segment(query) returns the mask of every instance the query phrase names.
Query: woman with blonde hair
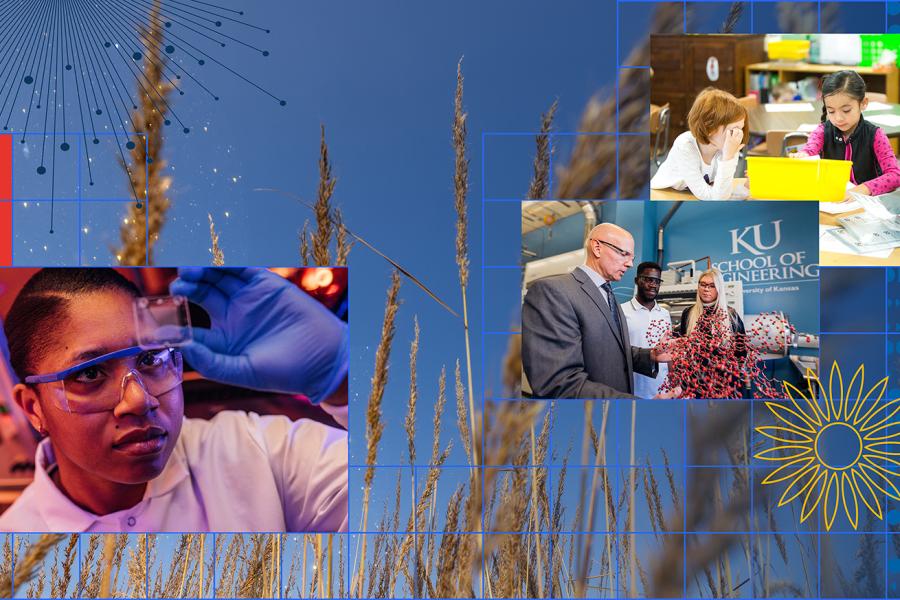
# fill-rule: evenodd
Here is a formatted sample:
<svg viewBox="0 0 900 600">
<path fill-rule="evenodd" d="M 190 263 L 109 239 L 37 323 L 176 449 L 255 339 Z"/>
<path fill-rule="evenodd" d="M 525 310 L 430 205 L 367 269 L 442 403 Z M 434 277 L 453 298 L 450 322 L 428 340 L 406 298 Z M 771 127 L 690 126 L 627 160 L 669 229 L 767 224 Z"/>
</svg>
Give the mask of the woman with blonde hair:
<svg viewBox="0 0 900 600">
<path fill-rule="evenodd" d="M 725 294 L 725 281 L 719 269 L 709 269 L 701 274 L 695 303 L 683 311 L 679 328 L 682 337 L 695 338 L 688 343 L 697 353 L 691 352 L 693 359 L 699 363 L 698 388 L 719 397 L 744 397 L 746 391 L 741 373 L 743 360 L 747 356 L 744 324 L 735 310 L 727 305 Z M 733 364 L 734 369 L 723 368 L 723 363 L 730 363 L 736 360 L 738 364 Z M 719 375 L 710 380 L 710 375 L 718 371 Z M 725 349 L 736 343 L 732 351 Z M 717 363 L 719 370 L 713 368 Z"/>
<path fill-rule="evenodd" d="M 721 271 L 713 268 L 702 273 L 699 280 L 696 300 L 694 304 L 683 311 L 680 326 L 681 336 L 690 335 L 694 330 L 705 313 L 713 313 L 708 320 L 712 323 L 715 318 L 721 320 L 725 334 L 730 337 L 735 333 L 745 333 L 743 322 L 735 310 L 727 305 L 725 294 L 725 283 Z"/>
</svg>

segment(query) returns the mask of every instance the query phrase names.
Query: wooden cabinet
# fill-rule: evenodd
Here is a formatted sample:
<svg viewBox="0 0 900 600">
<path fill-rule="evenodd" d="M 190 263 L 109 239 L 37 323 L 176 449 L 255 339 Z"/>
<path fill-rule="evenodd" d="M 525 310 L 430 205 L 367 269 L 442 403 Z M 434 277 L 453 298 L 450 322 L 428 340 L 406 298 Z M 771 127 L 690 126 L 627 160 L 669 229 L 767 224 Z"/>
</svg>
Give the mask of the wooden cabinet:
<svg viewBox="0 0 900 600">
<path fill-rule="evenodd" d="M 651 103 L 659 105 L 669 103 L 672 110 L 672 139 L 687 128 L 686 120 L 687 114 L 698 92 L 707 87 L 712 86 L 729 92 L 738 97 L 745 96 L 745 66 L 765 60 L 764 35 L 651 35 L 651 67 L 653 71 L 651 87 Z M 714 82 L 707 76 L 707 63 L 712 56 L 718 67 L 718 78 Z"/>
</svg>

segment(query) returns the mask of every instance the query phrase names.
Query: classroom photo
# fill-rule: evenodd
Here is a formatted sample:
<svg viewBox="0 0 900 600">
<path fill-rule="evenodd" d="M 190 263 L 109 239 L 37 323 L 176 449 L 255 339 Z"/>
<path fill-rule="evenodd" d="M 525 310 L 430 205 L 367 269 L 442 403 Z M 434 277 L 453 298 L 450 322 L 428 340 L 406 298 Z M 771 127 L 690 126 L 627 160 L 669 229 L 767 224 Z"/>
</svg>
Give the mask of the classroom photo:
<svg viewBox="0 0 900 600">
<path fill-rule="evenodd" d="M 900 244 L 900 225 L 896 221 L 900 168 L 896 159 L 900 132 L 900 109 L 897 65 L 900 35 L 811 34 L 807 35 L 657 35 L 651 36 L 651 200 L 722 200 L 731 199 L 820 201 L 821 264 L 898 264 L 894 251 Z"/>
</svg>

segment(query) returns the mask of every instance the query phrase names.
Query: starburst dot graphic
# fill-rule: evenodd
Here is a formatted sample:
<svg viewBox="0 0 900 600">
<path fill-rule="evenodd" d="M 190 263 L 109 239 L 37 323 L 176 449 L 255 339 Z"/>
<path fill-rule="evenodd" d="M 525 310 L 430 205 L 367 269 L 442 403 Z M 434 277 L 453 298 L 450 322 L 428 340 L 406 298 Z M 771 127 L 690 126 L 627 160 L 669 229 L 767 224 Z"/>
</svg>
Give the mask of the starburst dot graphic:
<svg viewBox="0 0 900 600">
<path fill-rule="evenodd" d="M 886 496 L 900 501 L 900 494 L 896 482 L 900 477 L 900 399 L 882 402 L 889 378 L 881 379 L 869 389 L 865 388 L 864 365 L 860 365 L 845 389 L 839 365 L 833 363 L 827 389 L 812 370 L 807 371 L 808 389 L 805 393 L 793 385 L 785 383 L 786 400 L 765 402 L 776 424 L 755 427 L 755 431 L 774 443 L 754 455 L 757 459 L 781 464 L 762 480 L 762 485 L 785 485 L 777 504 L 778 508 L 797 500 L 801 505 L 800 523 L 804 522 L 821 506 L 826 531 L 830 531 L 840 510 L 853 528 L 857 528 L 860 511 L 867 510 L 879 519 L 883 519 L 882 504 Z"/>
</svg>

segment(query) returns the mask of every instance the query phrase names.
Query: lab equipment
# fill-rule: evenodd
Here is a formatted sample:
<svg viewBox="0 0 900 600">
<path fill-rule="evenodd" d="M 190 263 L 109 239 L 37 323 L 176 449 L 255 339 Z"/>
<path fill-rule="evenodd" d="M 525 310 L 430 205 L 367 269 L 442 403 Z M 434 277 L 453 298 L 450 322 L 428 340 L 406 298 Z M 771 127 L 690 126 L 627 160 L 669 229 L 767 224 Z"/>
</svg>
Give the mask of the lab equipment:
<svg viewBox="0 0 900 600">
<path fill-rule="evenodd" d="M 134 321 L 138 344 L 142 348 L 148 349 L 164 347 L 176 347 L 186 345 L 193 340 L 188 301 L 184 296 L 137 297 L 133 302 Z"/>
<path fill-rule="evenodd" d="M 125 391 L 132 381 L 153 397 L 158 397 L 172 390 L 182 382 L 182 358 L 180 352 L 172 348 L 161 348 L 146 350 L 137 345 L 97 357 L 56 373 L 25 377 L 26 384 L 46 384 L 50 391 L 50 396 L 61 410 L 81 414 L 102 412 L 112 410 L 120 402 Z"/>
</svg>

